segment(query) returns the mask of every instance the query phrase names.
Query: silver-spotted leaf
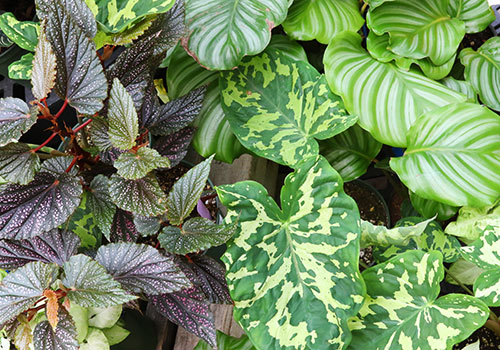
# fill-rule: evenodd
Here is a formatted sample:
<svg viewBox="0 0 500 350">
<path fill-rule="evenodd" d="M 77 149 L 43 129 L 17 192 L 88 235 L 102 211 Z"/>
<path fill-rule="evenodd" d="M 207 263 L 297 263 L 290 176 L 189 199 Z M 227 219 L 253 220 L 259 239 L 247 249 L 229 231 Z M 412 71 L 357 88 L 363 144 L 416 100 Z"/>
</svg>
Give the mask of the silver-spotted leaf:
<svg viewBox="0 0 500 350">
<path fill-rule="evenodd" d="M 74 321 L 69 313 L 63 309 L 60 308 L 58 315 L 59 321 L 55 329 L 50 325 L 49 321 L 43 321 L 37 324 L 33 332 L 34 348 L 36 350 L 78 350 L 80 347 L 77 338 L 77 332 Z"/>
<path fill-rule="evenodd" d="M 56 57 L 49 42 L 48 41 L 45 34 L 45 29 L 43 29 L 40 34 L 33 61 L 33 67 L 31 76 L 32 92 L 34 97 L 39 100 L 45 99 L 55 85 L 56 71 Z"/>
<path fill-rule="evenodd" d="M 143 236 L 149 236 L 156 235 L 161 228 L 163 223 L 167 221 L 165 215 L 158 216 L 152 217 L 148 217 L 140 215 L 134 215 L 133 221 L 135 225 L 138 232 Z"/>
<path fill-rule="evenodd" d="M 459 210 L 457 220 L 449 223 L 445 230 L 448 234 L 456 236 L 461 240 L 467 243 L 471 243 L 480 238 L 484 231 L 488 226 L 496 230 L 500 233 L 500 207 L 499 202 L 493 205 L 479 208 L 463 207 Z"/>
<path fill-rule="evenodd" d="M 423 233 L 427 226 L 433 219 L 433 218 L 408 226 L 395 227 L 390 229 L 384 226 L 377 226 L 368 221 L 362 220 L 361 223 L 361 244 L 366 247 L 372 245 L 378 246 L 401 245 L 408 244 L 411 239 L 419 236 Z"/>
<path fill-rule="evenodd" d="M 30 108 L 23 100 L 12 97 L 8 97 L 0 99 L 0 147 L 16 141 L 21 137 L 23 133 L 30 129 L 37 119 L 38 109 L 36 108 Z"/>
<path fill-rule="evenodd" d="M 68 290 L 67 298 L 72 302 L 85 307 L 106 307 L 125 303 L 137 298 L 123 290 L 118 282 L 114 280 L 112 276 L 107 273 L 105 268 L 87 256 L 79 254 L 72 257 L 63 265 L 64 275 L 61 282 Z"/>
<path fill-rule="evenodd" d="M 235 303 L 234 316 L 257 348 L 270 349 L 345 349 L 350 339 L 350 333 L 347 327 L 347 319 L 355 315 L 361 306 L 365 289 L 358 267 L 360 229 L 359 224 L 359 212 L 354 201 L 343 192 L 343 182 L 339 174 L 321 157 L 312 157 L 299 164 L 298 169 L 287 177 L 281 192 L 281 210 L 261 184 L 250 181 L 217 187 L 217 192 L 222 203 L 228 208 L 227 222 L 238 222 L 238 230 L 222 259 L 227 269 L 226 277 L 231 295 Z"/>
<path fill-rule="evenodd" d="M 120 81 L 116 77 L 111 88 L 108 114 L 109 128 L 108 132 L 112 145 L 122 150 L 130 149 L 135 145 L 135 141 L 138 135 L 138 116 L 132 98 Z"/>
<path fill-rule="evenodd" d="M 91 140 L 93 145 L 94 145 L 101 151 L 107 151 L 113 148 L 113 144 L 111 142 L 109 134 L 108 135 L 109 129 L 109 125 L 108 120 L 101 118 L 97 117 L 92 119 L 92 123 L 88 127 L 88 134 Z"/>
<path fill-rule="evenodd" d="M 109 179 L 103 175 L 98 175 L 90 182 L 89 191 L 87 197 L 87 206 L 92 213 L 95 220 L 95 222 L 103 234 L 109 239 L 110 235 L 110 230 L 116 209 L 109 192 Z"/>
<path fill-rule="evenodd" d="M 151 295 L 155 295 L 175 292 L 185 288 L 191 287 L 191 283 L 185 275 L 176 265 L 173 256 L 169 255 L 163 255 L 156 249 L 150 246 L 146 245 L 130 243 L 115 243 L 99 247 L 95 260 L 102 265 L 113 278 L 121 284 L 124 289 L 130 292 L 143 293 Z"/>
<path fill-rule="evenodd" d="M 420 116 L 410 129 L 407 136 L 407 148 L 403 157 L 393 158 L 390 162 L 390 166 L 399 176 L 401 180 L 411 191 L 424 198 L 433 200 L 453 206 L 471 206 L 478 207 L 492 204 L 500 195 L 500 174 L 498 170 L 500 166 L 500 117 L 485 107 L 469 103 L 455 103 L 426 113 Z"/>
<path fill-rule="evenodd" d="M 453 17 L 457 18 L 465 23 L 465 29 L 467 33 L 475 33 L 483 31 L 490 24 L 496 19 L 494 12 L 490 7 L 488 0 L 450 0 L 448 7 L 448 13 Z"/>
<path fill-rule="evenodd" d="M 257 350 L 250 341 L 248 337 L 244 333 L 240 338 L 236 338 L 225 334 L 217 330 L 216 339 L 217 345 L 217 349 L 222 350 Z M 214 348 L 204 341 L 200 340 L 194 349 L 195 350 L 213 350 Z"/>
<path fill-rule="evenodd" d="M 40 30 L 40 25 L 37 23 L 29 21 L 21 21 L 17 20 L 13 14 L 9 12 L 4 12 L 0 17 L 0 28 L 3 33 L 12 41 L 20 47 L 25 50 L 34 51 L 38 41 L 38 34 Z"/>
<path fill-rule="evenodd" d="M 141 147 L 135 152 L 127 152 L 120 155 L 114 163 L 115 168 L 118 170 L 118 175 L 126 179 L 133 180 L 142 178 L 154 169 L 161 168 L 166 168 L 170 167 L 170 161 L 168 157 L 164 157 L 155 150 L 148 147 Z"/>
<path fill-rule="evenodd" d="M 0 176 L 8 182 L 24 185 L 32 181 L 36 173 L 40 168 L 40 160 L 36 153 L 31 152 L 31 148 L 26 144 L 20 143 L 12 143 L 0 148 Z"/>
<path fill-rule="evenodd" d="M 155 149 L 163 156 L 168 158 L 170 161 L 170 167 L 174 167 L 179 164 L 186 155 L 195 131 L 193 127 L 187 127 L 172 134 L 160 137 L 155 143 L 153 147 Z"/>
<path fill-rule="evenodd" d="M 82 192 L 82 188 L 78 178 L 66 173 L 56 176 L 46 172 L 39 172 L 28 185 L 21 185 L 13 184 L 6 187 L 0 193 L 0 238 L 23 239 L 33 237 L 52 229 L 64 223 L 78 206 Z"/>
<path fill-rule="evenodd" d="M 167 215 L 168 219 L 172 225 L 179 225 L 189 216 L 196 205 L 206 185 L 210 170 L 210 166 L 214 156 L 211 156 L 185 173 L 173 186 L 169 193 L 167 200 Z"/>
<path fill-rule="evenodd" d="M 10 79 L 19 80 L 27 80 L 31 79 L 33 65 L 33 61 L 34 57 L 32 53 L 29 53 L 24 55 L 17 61 L 11 63 L 8 67 L 8 75 Z"/>
<path fill-rule="evenodd" d="M 77 166 L 73 167 L 69 172 L 66 172 L 72 162 L 73 158 L 72 156 L 57 156 L 59 157 L 54 157 L 47 160 L 43 162 L 39 172 L 44 172 L 49 173 L 55 176 L 59 176 L 66 173 L 75 177 L 78 173 Z"/>
<path fill-rule="evenodd" d="M 364 271 L 362 275 L 366 283 L 368 295 L 358 316 L 350 321 L 349 325 L 354 336 L 350 346 L 353 350 L 366 348 L 368 343 L 373 350 L 391 349 L 398 350 L 414 349 L 429 350 L 444 350 L 451 349 L 453 345 L 469 337 L 473 332 L 484 324 L 489 314 L 489 309 L 483 302 L 471 296 L 462 294 L 448 294 L 438 299 L 440 283 L 444 276 L 444 268 L 442 264 L 442 255 L 438 252 L 410 251 L 397 256 L 385 263 L 377 265 Z"/>
<path fill-rule="evenodd" d="M 319 146 L 315 139 L 324 140 L 344 131 L 356 122 L 356 117 L 347 115 L 339 97 L 332 94 L 329 90 L 324 76 L 319 74 L 314 67 L 305 62 L 298 62 L 274 50 L 266 50 L 263 54 L 244 60 L 236 70 L 224 72 L 221 76 L 220 81 L 222 92 L 222 104 L 227 118 L 233 131 L 243 145 L 258 155 L 272 160 L 278 163 L 294 167 L 301 160 L 318 154 Z"/>
<path fill-rule="evenodd" d="M 456 214 L 458 210 L 458 207 L 451 206 L 446 204 L 423 198 L 410 191 L 409 195 L 411 203 L 415 210 L 425 218 L 429 218 L 433 217 L 437 215 L 436 219 L 440 221 L 448 220 Z"/>
<path fill-rule="evenodd" d="M 135 242 L 140 235 L 134 223 L 133 216 L 130 212 L 117 208 L 113 217 L 110 233 L 110 242 Z"/>
</svg>

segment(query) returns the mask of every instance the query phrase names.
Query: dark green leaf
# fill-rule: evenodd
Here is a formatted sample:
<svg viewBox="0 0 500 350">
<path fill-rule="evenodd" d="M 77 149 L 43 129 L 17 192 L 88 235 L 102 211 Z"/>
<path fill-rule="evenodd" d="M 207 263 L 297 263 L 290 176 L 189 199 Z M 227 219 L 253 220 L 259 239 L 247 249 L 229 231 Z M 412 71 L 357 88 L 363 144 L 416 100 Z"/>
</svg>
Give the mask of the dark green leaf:
<svg viewBox="0 0 500 350">
<path fill-rule="evenodd" d="M 138 232 L 143 236 L 149 236 L 156 235 L 161 228 L 161 223 L 168 221 L 164 215 L 152 217 L 148 217 L 139 215 L 134 215 L 134 220 L 133 220 Z"/>
<path fill-rule="evenodd" d="M 90 184 L 90 189 L 87 198 L 87 205 L 89 209 L 93 214 L 95 222 L 105 236 L 109 239 L 110 235 L 110 229 L 113 221 L 113 217 L 117 208 L 112 201 L 109 191 L 109 179 L 103 175 L 97 175 Z"/>
<path fill-rule="evenodd" d="M 11 40 L 16 44 L 23 49 L 30 51 L 34 51 L 38 41 L 38 33 L 40 30 L 40 26 L 38 23 L 27 21 L 18 21 L 14 15 L 9 12 L 4 12 L 0 17 L 0 28 L 3 33 Z"/>
<path fill-rule="evenodd" d="M 118 171 L 118 175 L 126 179 L 134 180 L 142 178 L 154 169 L 161 168 L 166 168 L 170 167 L 170 161 L 168 157 L 163 157 L 155 150 L 148 147 L 141 147 L 135 152 L 128 152 L 121 154 L 114 164 Z"/>
<path fill-rule="evenodd" d="M 37 120 L 38 108 L 35 107 L 31 108 L 22 100 L 14 97 L 0 98 L 0 147 L 16 141 L 21 137 L 23 133 L 30 129 L 31 127 Z"/>
<path fill-rule="evenodd" d="M 27 145 L 22 143 L 10 143 L 0 149 L 0 176 L 10 183 L 16 183 L 24 185 L 32 181 L 36 173 L 40 167 L 40 160 L 37 154 L 29 151 L 32 149 Z"/>
<path fill-rule="evenodd" d="M 169 135 L 163 136 L 156 141 L 153 147 L 155 149 L 163 156 L 168 158 L 171 163 L 170 167 L 174 167 L 179 164 L 186 155 L 194 133 L 194 129 L 191 127 L 187 127 Z"/>
<path fill-rule="evenodd" d="M 138 135 L 138 117 L 131 96 L 117 78 L 114 78 L 110 94 L 108 115 L 109 125 L 109 129 L 108 133 L 112 144 L 116 147 L 123 150 L 131 149 L 135 144 L 135 140 Z"/>
<path fill-rule="evenodd" d="M 55 331 L 48 321 L 43 321 L 36 325 L 33 334 L 35 350 L 78 350 L 80 347 L 77 339 L 77 331 L 73 320 L 68 312 L 61 308 L 59 308 L 58 316 L 59 320 Z"/>
<path fill-rule="evenodd" d="M 119 208 L 117 208 L 114 215 L 111 227 L 110 242 L 135 242 L 140 235 L 134 223 L 132 214 Z"/>
<path fill-rule="evenodd" d="M 410 191 L 409 195 L 410 197 L 411 203 L 417 212 L 425 218 L 429 218 L 433 217 L 437 215 L 437 220 L 442 221 L 447 220 L 454 216 L 458 210 L 458 207 L 451 206 L 446 204 L 423 198 Z"/>
<path fill-rule="evenodd" d="M 64 226 L 65 230 L 76 233 L 81 240 L 81 244 L 82 248 L 94 248 L 102 243 L 102 233 L 97 225 L 95 221 L 93 212 L 87 204 L 89 192 L 84 190 L 80 204 L 71 216 Z"/>
<path fill-rule="evenodd" d="M 44 172 L 49 173 L 55 176 L 58 176 L 64 174 L 73 160 L 73 156 L 63 156 L 51 158 L 43 162 L 41 167 L 40 172 Z M 76 166 L 71 169 L 71 170 L 68 174 L 76 176 L 78 172 Z"/>
<path fill-rule="evenodd" d="M 17 61 L 11 63 L 8 68 L 8 75 L 10 79 L 19 80 L 30 80 L 32 75 L 33 61 L 34 57 L 32 53 L 29 53 L 24 55 Z"/>
<path fill-rule="evenodd" d="M 250 341 L 248 337 L 244 333 L 240 338 L 236 338 L 225 334 L 217 330 L 216 338 L 217 346 L 217 350 L 257 350 Z M 214 348 L 204 341 L 200 340 L 194 349 L 195 350 L 213 350 Z"/>
</svg>

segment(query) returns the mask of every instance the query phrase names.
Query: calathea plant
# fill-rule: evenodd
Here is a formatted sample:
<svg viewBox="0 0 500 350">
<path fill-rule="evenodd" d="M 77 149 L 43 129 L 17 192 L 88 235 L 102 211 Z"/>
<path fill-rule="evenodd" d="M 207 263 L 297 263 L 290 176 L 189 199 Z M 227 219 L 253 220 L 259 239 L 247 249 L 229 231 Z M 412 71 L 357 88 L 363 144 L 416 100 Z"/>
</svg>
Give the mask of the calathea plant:
<svg viewBox="0 0 500 350">
<path fill-rule="evenodd" d="M 150 18 L 146 31 L 121 52 L 115 62 L 105 69 L 111 47 L 98 54 L 93 40 L 97 33 L 96 19 L 83 0 L 38 0 L 36 4 L 41 26 L 36 45 L 31 78 L 35 100 L 28 102 L 9 96 L 0 100 L 0 176 L 6 180 L 0 191 L 0 267 L 10 271 L 0 286 L 0 322 L 18 349 L 28 349 L 32 342 L 36 349 L 79 349 L 79 343 L 91 348 L 99 334 L 96 329 L 83 335 L 75 308 L 93 308 L 114 307 L 140 299 L 149 300 L 161 314 L 198 335 L 215 347 L 216 337 L 213 317 L 208 307 L 210 302 L 231 303 L 222 267 L 215 259 L 197 253 L 226 241 L 233 234 L 234 226 L 217 225 L 207 218 L 190 216 L 205 189 L 212 157 L 191 169 L 174 184 L 167 196 L 157 177 L 182 160 L 193 134 L 190 124 L 200 110 L 205 88 L 201 88 L 161 106 L 153 82 L 154 71 L 185 31 L 183 4 L 178 3 L 165 13 Z M 29 145 L 18 140 L 37 122 L 48 122 L 52 135 L 40 145 Z M 72 128 L 59 120 L 63 110 L 71 107 L 75 109 L 80 123 Z M 51 90 L 65 102 L 58 112 L 51 111 L 45 102 Z M 65 141 L 58 152 L 46 146 L 54 137 Z M 116 340 L 117 334 L 105 334 L 109 339 Z M 154 247 L 137 241 L 153 242 Z M 86 249 L 82 250 L 82 240 L 86 240 Z"/>
</svg>

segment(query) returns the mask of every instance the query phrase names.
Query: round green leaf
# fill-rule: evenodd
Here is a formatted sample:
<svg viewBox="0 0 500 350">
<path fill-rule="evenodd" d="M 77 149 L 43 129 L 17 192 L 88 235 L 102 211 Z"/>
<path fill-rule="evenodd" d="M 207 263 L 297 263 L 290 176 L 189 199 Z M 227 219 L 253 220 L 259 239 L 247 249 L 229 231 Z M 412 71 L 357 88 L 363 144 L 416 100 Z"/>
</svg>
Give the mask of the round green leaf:
<svg viewBox="0 0 500 350">
<path fill-rule="evenodd" d="M 122 313 L 122 305 L 119 304 L 105 308 L 100 308 L 90 307 L 88 310 L 88 322 L 89 326 L 97 328 L 109 328 L 113 326 L 119 319 Z"/>
<path fill-rule="evenodd" d="M 74 322 L 77 333 L 77 342 L 82 343 L 87 336 L 88 332 L 88 309 L 73 303 L 70 307 L 69 313 Z"/>
<path fill-rule="evenodd" d="M 89 328 L 89 332 L 87 337 L 81 345 L 80 343 L 80 350 L 110 350 L 110 345 L 106 337 L 103 332 L 99 329 L 95 328 Z"/>
<path fill-rule="evenodd" d="M 409 195 L 411 203 L 417 212 L 425 218 L 429 218 L 433 217 L 437 215 L 436 219 L 440 221 L 444 221 L 454 216 L 458 210 L 458 207 L 451 206 L 446 204 L 431 200 L 423 198 L 410 191 Z"/>
<path fill-rule="evenodd" d="M 121 343 L 121 342 L 127 338 L 130 333 L 131 332 L 122 327 L 117 324 L 116 324 L 110 328 L 102 329 L 100 330 L 103 332 L 107 339 L 110 346 Z"/>
<path fill-rule="evenodd" d="M 487 28 L 488 25 L 496 19 L 494 12 L 490 7 L 488 0 L 449 0 L 448 11 L 451 16 L 457 18 L 465 23 L 465 28 L 467 33 L 475 33 L 480 32 Z"/>
</svg>

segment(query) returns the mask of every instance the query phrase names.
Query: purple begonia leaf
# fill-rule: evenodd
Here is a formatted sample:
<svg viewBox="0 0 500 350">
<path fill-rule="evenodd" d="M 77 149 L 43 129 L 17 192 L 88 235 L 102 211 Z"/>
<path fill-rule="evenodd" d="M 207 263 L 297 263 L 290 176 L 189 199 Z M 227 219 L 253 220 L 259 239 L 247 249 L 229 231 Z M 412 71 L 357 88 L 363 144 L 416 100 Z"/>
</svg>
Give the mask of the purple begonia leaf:
<svg viewBox="0 0 500 350">
<path fill-rule="evenodd" d="M 40 169 L 40 172 L 45 172 L 53 174 L 54 176 L 58 176 L 66 172 L 73 160 L 73 156 L 63 156 L 51 158 L 43 162 Z M 77 166 L 75 166 L 67 173 L 74 176 L 78 174 Z"/>
<path fill-rule="evenodd" d="M 209 220 L 212 220 L 212 216 L 211 216 L 210 212 L 201 199 L 199 199 L 197 203 L 197 211 L 200 216 Z"/>
<path fill-rule="evenodd" d="M 16 241 L 5 240 L 0 242 L 0 268 L 5 269 L 14 269 L 24 265 L 30 262 L 39 261 L 47 263 L 55 263 L 61 267 L 70 257 L 76 253 L 80 243 L 80 238 L 72 232 L 68 232 L 58 229 L 54 229 L 37 236 L 29 239 Z"/>
<path fill-rule="evenodd" d="M 118 148 L 113 147 L 105 151 L 103 151 L 99 153 L 100 159 L 102 162 L 111 165 L 115 162 L 114 161 L 118 159 L 120 155 L 128 151 L 118 149 Z"/>
<path fill-rule="evenodd" d="M 40 160 L 37 154 L 32 152 L 30 147 L 26 144 L 20 143 L 11 143 L 0 149 L 0 177 L 9 182 L 24 185 L 32 181 L 36 173 L 40 167 Z"/>
<path fill-rule="evenodd" d="M 158 139 L 153 148 L 155 148 L 160 154 L 169 158 L 171 162 L 171 167 L 178 165 L 181 161 L 186 156 L 188 148 L 193 138 L 195 129 L 191 127 L 187 127 L 180 130 L 169 135 L 163 136 Z"/>
<path fill-rule="evenodd" d="M 138 114 L 139 122 L 140 127 L 147 127 L 145 126 L 150 125 L 152 120 L 156 120 L 160 111 L 160 104 L 156 89 L 153 81 L 150 81 L 145 91 L 145 94 L 141 108 Z"/>
<path fill-rule="evenodd" d="M 112 201 L 109 192 L 109 179 L 103 175 L 98 175 L 90 182 L 90 190 L 87 197 L 87 205 L 89 209 L 93 214 L 95 222 L 104 235 L 110 240 L 110 231 L 115 213 L 117 208 Z"/>
<path fill-rule="evenodd" d="M 57 176 L 46 172 L 39 172 L 28 185 L 21 185 L 13 184 L 4 188 L 0 195 L 0 238 L 7 239 L 24 239 L 33 237 L 58 226 L 65 222 L 79 205 L 83 190 L 78 178 L 66 173 Z"/>
<path fill-rule="evenodd" d="M 4 146 L 19 139 L 23 133 L 30 129 L 31 127 L 37 120 L 38 108 L 31 108 L 23 100 L 12 97 L 7 97 L 0 100 L 0 146 Z"/>
<path fill-rule="evenodd" d="M 111 242 L 135 242 L 139 236 L 139 232 L 138 232 L 134 223 L 132 214 L 119 208 L 117 208 L 114 215 L 111 227 L 110 234 L 110 238 Z"/>
<path fill-rule="evenodd" d="M 116 243 L 102 246 L 98 250 L 95 260 L 102 265 L 113 278 L 120 283 L 125 290 L 135 293 L 143 293 L 151 295 L 155 295 L 174 292 L 192 286 L 191 282 L 175 263 L 173 256 L 169 255 L 163 255 L 156 249 L 148 245 L 131 243 Z"/>
<path fill-rule="evenodd" d="M 69 313 L 65 309 L 60 307 L 58 311 L 58 316 L 59 322 L 54 330 L 48 321 L 42 321 L 41 323 L 37 324 L 33 332 L 33 341 L 35 350 L 78 350 L 80 346 L 77 340 L 77 332 L 75 324 Z"/>
</svg>

